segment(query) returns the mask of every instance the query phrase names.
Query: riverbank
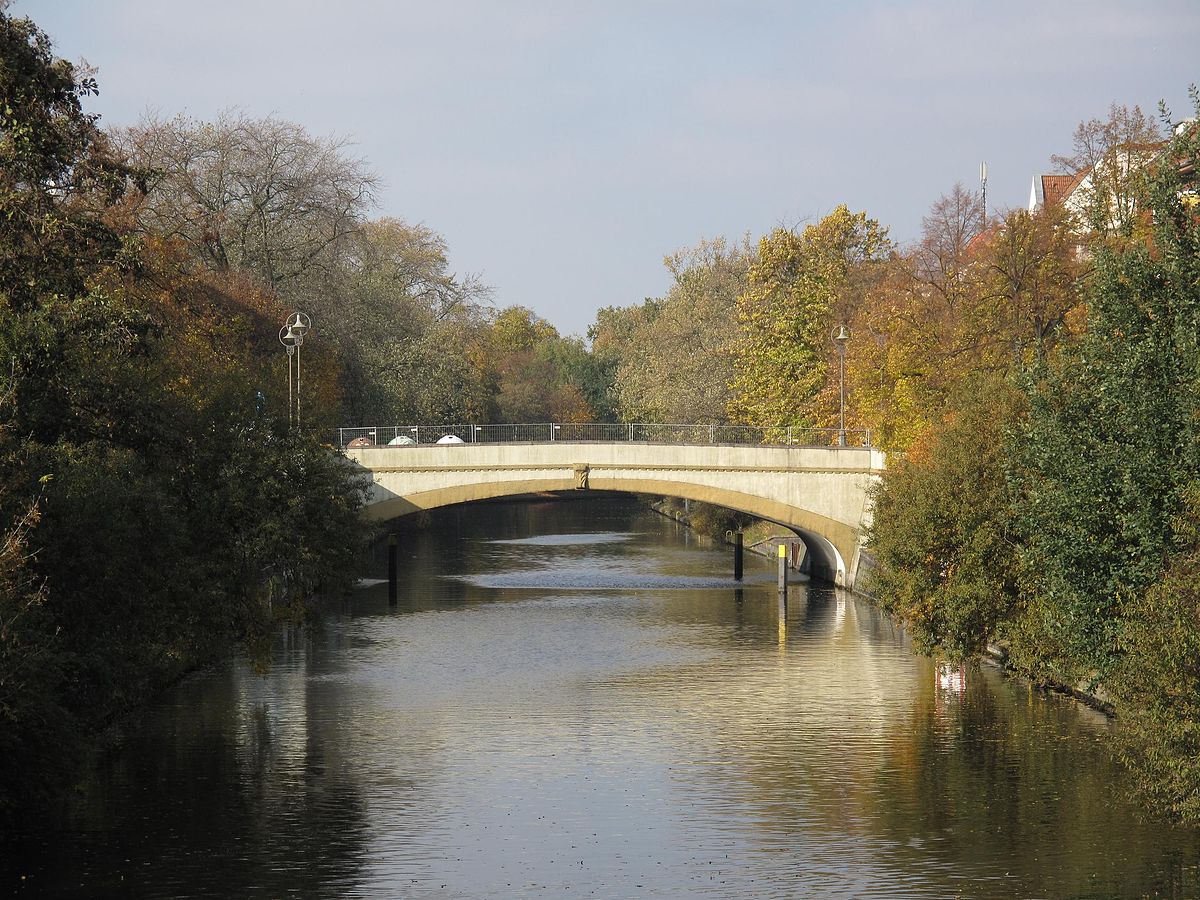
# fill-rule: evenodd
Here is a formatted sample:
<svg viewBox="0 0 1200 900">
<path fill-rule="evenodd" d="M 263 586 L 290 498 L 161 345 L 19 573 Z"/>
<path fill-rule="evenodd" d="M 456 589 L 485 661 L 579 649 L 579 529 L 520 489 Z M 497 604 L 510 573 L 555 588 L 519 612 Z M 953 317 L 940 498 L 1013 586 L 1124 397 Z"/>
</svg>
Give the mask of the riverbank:
<svg viewBox="0 0 1200 900">
<path fill-rule="evenodd" d="M 779 540 L 796 541 L 799 535 L 789 529 L 776 523 L 754 518 L 706 504 L 674 498 L 662 498 L 648 503 L 649 509 L 693 529 L 698 534 L 713 541 L 731 544 L 730 533 L 740 529 L 743 534 L 743 546 L 746 552 L 774 559 Z M 799 572 L 804 559 L 794 560 L 790 568 Z"/>
</svg>

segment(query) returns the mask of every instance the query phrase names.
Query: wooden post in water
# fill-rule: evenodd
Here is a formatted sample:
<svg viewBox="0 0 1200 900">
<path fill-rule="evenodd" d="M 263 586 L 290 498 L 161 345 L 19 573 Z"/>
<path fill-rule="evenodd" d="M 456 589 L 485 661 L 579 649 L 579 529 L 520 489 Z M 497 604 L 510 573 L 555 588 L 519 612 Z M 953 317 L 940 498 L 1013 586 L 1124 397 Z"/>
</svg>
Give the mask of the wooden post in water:
<svg viewBox="0 0 1200 900">
<path fill-rule="evenodd" d="M 397 580 L 398 576 L 397 565 L 397 537 L 396 533 L 389 533 L 388 538 L 388 600 L 389 606 L 397 606 Z"/>
<path fill-rule="evenodd" d="M 743 534 L 740 530 L 733 533 L 734 547 L 734 579 L 740 582 L 743 578 L 743 561 L 744 551 Z"/>
</svg>

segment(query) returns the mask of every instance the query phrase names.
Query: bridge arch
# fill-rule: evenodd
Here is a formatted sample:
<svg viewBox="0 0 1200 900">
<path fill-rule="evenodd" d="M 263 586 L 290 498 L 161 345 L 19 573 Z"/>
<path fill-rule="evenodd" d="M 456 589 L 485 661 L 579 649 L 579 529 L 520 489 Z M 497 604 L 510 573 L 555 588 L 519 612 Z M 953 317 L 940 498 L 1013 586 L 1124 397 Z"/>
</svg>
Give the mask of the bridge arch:
<svg viewBox="0 0 1200 900">
<path fill-rule="evenodd" d="M 856 536 L 839 523 L 814 514 L 796 515 L 805 511 L 782 510 L 775 504 L 765 503 L 762 499 L 736 492 L 707 489 L 684 483 L 662 481 L 650 485 L 644 480 L 631 480 L 623 484 L 606 484 L 604 488 L 588 490 L 589 494 L 635 494 L 656 497 L 671 497 L 709 503 L 779 524 L 795 531 L 807 548 L 807 567 L 815 577 L 835 583 L 844 583 L 847 571 L 846 558 L 853 558 Z M 367 514 L 372 521 L 385 521 L 424 510 L 488 500 L 547 492 L 544 484 L 525 481 L 512 481 L 449 487 L 423 493 L 392 497 L 370 505 Z M 834 541 L 840 538 L 843 544 L 839 547 Z"/>
</svg>

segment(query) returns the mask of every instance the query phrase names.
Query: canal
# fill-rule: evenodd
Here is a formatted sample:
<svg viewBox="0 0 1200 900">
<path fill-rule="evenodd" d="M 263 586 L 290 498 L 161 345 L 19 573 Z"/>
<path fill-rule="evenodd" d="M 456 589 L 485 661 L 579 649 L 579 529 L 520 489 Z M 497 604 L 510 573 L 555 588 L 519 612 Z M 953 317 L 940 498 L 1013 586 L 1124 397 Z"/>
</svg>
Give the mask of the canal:
<svg viewBox="0 0 1200 900">
<path fill-rule="evenodd" d="M 1192 897 L 1200 895 L 1200 837 L 1146 818 L 1126 800 L 1123 776 L 1109 758 L 1110 723 L 1084 707 L 1006 679 L 990 667 L 946 671 L 913 654 L 903 631 L 868 602 L 829 587 L 792 586 L 786 623 L 778 618 L 772 562 L 749 557 L 742 587 L 731 581 L 731 556 L 628 498 L 465 506 L 441 511 L 401 537 L 399 606 L 389 609 L 381 555 L 362 588 L 328 608 L 319 631 L 282 633 L 265 672 L 241 658 L 191 677 L 160 701 L 120 752 L 111 755 L 62 817 L 35 828 L 2 867 L 9 895 L 69 897 L 566 897 Z"/>
</svg>

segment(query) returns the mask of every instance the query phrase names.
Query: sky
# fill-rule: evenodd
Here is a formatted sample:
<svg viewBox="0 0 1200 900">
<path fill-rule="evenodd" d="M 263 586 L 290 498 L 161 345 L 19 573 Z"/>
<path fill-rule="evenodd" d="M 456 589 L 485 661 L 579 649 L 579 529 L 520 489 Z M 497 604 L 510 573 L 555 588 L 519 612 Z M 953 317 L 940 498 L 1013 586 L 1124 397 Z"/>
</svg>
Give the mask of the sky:
<svg viewBox="0 0 1200 900">
<path fill-rule="evenodd" d="M 988 206 L 993 211 L 1024 205 L 1035 173 L 1054 172 L 1049 156 L 1068 152 L 1078 122 L 1104 116 L 1113 102 L 1153 112 L 1164 99 L 1178 120 L 1192 114 L 1187 85 L 1200 81 L 1200 4 L 1194 0 L 1041 0 L 811 3 L 779 0 L 336 0 L 14 0 L 9 13 L 30 16 L 53 39 L 58 55 L 96 67 L 101 94 L 86 105 L 108 127 L 131 125 L 147 114 L 213 119 L 225 108 L 295 121 L 314 134 L 347 138 L 383 181 L 375 213 L 426 225 L 446 238 L 454 270 L 481 275 L 496 306 L 526 305 L 566 334 L 584 335 L 598 307 L 632 305 L 669 290 L 663 256 L 713 236 L 758 238 L 776 226 L 794 227 L 818 220 L 842 202 L 877 219 L 902 243 L 915 240 L 928 207 L 958 181 L 976 190 L 981 160 L 988 163 Z"/>
</svg>

